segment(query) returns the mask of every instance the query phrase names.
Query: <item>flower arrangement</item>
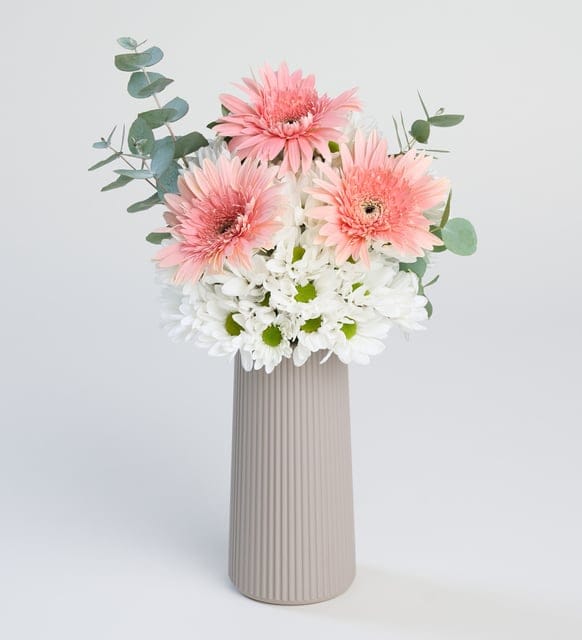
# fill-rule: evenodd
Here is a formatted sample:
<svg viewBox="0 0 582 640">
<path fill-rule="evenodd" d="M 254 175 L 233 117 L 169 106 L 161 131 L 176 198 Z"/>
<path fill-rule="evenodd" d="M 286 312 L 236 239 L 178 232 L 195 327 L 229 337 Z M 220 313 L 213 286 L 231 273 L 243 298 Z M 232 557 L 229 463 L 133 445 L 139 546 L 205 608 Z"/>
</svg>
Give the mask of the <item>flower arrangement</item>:
<svg viewBox="0 0 582 640">
<path fill-rule="evenodd" d="M 440 109 L 431 116 L 419 93 L 423 116 L 407 128 L 402 115 L 394 123 L 398 148 L 391 152 L 385 137 L 360 117 L 361 105 L 353 88 L 332 99 L 317 89 L 314 77 L 281 65 L 275 70 L 267 66 L 238 86 L 241 96 L 221 94 L 222 115 L 208 125 L 214 136 L 210 139 L 196 131 L 176 136 L 172 126 L 189 112 L 187 101 L 177 97 L 162 105 L 159 95 L 173 80 L 149 69 L 163 58 L 162 51 L 126 37 L 117 41 L 127 52 L 115 56 L 115 67 L 130 74 L 127 90 L 134 99 L 154 98 L 156 108 L 140 112 L 116 150 L 112 143 L 115 129 L 92 146 L 112 151 L 110 156 L 89 168 L 93 170 L 115 161 L 124 163 L 115 180 L 101 189 L 106 192 L 140 179 L 154 190 L 149 197 L 128 207 L 130 214 L 165 205 L 164 225 L 148 235 L 147 240 L 161 247 L 154 257 L 162 293 L 162 321 L 172 339 L 202 345 L 213 355 L 240 355 L 243 368 L 272 370 L 285 357 L 299 367 L 314 353 L 320 352 L 322 360 L 335 352 L 341 361 L 364 363 L 384 349 L 387 333 L 395 325 L 407 332 L 422 329 L 433 309 L 424 291 L 439 278 L 423 281 L 435 253 L 447 250 L 468 256 L 476 250 L 476 234 L 469 220 L 450 217 L 451 193 L 449 182 L 430 173 L 433 160 L 442 152 L 425 147 L 433 127 L 451 127 L 464 119 Z"/>
</svg>

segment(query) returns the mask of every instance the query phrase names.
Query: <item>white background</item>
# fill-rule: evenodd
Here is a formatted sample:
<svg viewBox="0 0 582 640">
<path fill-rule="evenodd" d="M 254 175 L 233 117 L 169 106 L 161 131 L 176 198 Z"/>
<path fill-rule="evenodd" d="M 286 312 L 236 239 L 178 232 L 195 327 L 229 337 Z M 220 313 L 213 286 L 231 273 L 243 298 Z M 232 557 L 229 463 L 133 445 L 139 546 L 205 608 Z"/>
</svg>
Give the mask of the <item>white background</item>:
<svg viewBox="0 0 582 640">
<path fill-rule="evenodd" d="M 272 2 L 72 2 L 19 3 L 2 19 L 2 277 L 0 499 L 0 636 L 9 640 L 131 640 L 205 638 L 305 638 L 577 640 L 582 636 L 582 558 L 580 390 L 580 223 L 580 18 L 573 2 Z M 274 607 L 247 600 L 230 587 L 226 575 L 232 365 L 191 347 L 171 344 L 158 326 L 158 296 L 145 235 L 159 224 L 160 209 L 130 216 L 124 207 L 146 195 L 136 186 L 100 195 L 111 172 L 88 173 L 85 168 L 103 157 L 90 143 L 145 108 L 124 93 L 127 77 L 111 65 L 119 35 L 147 38 L 166 52 L 159 70 L 177 80 L 163 95 L 182 95 L 192 106 L 178 133 L 201 127 L 218 114 L 218 95 L 253 68 L 282 61 L 316 74 L 319 89 L 333 95 L 357 84 L 366 109 L 394 143 L 390 117 L 403 109 L 409 121 L 421 115 L 415 91 L 421 89 L 430 108 L 466 113 L 466 122 L 454 129 L 435 131 L 433 144 L 454 150 L 435 167 L 453 179 L 453 215 L 468 216 L 479 230 L 480 248 L 472 259 L 446 254 L 438 260 L 441 279 L 432 292 L 435 313 L 427 331 L 407 341 L 394 333 L 385 352 L 368 367 L 351 367 L 351 386 L 358 576 L 350 591 L 334 601 L 306 607 Z"/>
</svg>

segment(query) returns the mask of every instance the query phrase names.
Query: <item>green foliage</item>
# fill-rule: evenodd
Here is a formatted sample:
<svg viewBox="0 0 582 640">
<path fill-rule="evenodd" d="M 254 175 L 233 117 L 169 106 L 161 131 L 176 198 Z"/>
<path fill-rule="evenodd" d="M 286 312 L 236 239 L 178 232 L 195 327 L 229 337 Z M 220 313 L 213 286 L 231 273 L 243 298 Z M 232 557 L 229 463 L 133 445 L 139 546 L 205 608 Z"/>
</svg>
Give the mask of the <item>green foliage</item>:
<svg viewBox="0 0 582 640">
<path fill-rule="evenodd" d="M 280 329 L 277 325 L 272 324 L 265 329 L 262 333 L 262 339 L 265 344 L 272 347 L 277 347 L 281 343 L 282 339 L 282 334 Z"/>
<path fill-rule="evenodd" d="M 354 323 L 346 323 L 342 324 L 341 329 L 341 330 L 349 341 L 351 339 L 356 335 L 357 329 L 357 323 L 353 322 Z"/>
<path fill-rule="evenodd" d="M 114 161 L 119 158 L 121 154 L 117 152 L 111 155 L 105 159 L 96 163 L 88 168 L 89 172 L 100 168 Z"/>
<path fill-rule="evenodd" d="M 129 94 L 134 98 L 141 99 L 149 97 L 161 91 L 174 80 L 167 78 L 161 74 L 154 72 L 135 71 L 130 77 L 127 88 Z"/>
<path fill-rule="evenodd" d="M 177 181 L 180 173 L 180 167 L 176 161 L 172 161 L 167 169 L 156 180 L 156 184 L 158 192 L 161 196 L 166 193 L 178 193 Z"/>
<path fill-rule="evenodd" d="M 191 153 L 193 153 L 199 149 L 208 145 L 208 140 L 203 135 L 198 132 L 192 132 L 177 139 L 175 145 L 174 158 L 184 157 Z"/>
<path fill-rule="evenodd" d="M 171 165 L 174 157 L 174 143 L 171 137 L 168 136 L 155 142 L 151 157 L 151 170 L 156 177 L 161 177 Z"/>
<path fill-rule="evenodd" d="M 400 263 L 399 267 L 401 271 L 406 271 L 414 273 L 421 279 L 425 273 L 427 268 L 427 263 L 425 258 L 419 256 L 414 263 Z"/>
<path fill-rule="evenodd" d="M 455 126 L 464 120 L 464 116 L 455 114 L 446 114 L 442 115 L 437 115 L 427 118 L 431 125 L 438 127 L 450 127 Z"/>
<path fill-rule="evenodd" d="M 152 232 L 146 236 L 146 241 L 157 245 L 161 244 L 162 240 L 169 239 L 172 237 L 170 233 L 156 232 Z"/>
<path fill-rule="evenodd" d="M 154 135 L 151 128 L 144 118 L 138 117 L 132 124 L 129 130 L 128 137 L 128 145 L 131 152 L 141 156 L 148 156 L 154 148 Z"/>
<path fill-rule="evenodd" d="M 439 224 L 441 229 L 446 225 L 449 219 L 450 215 L 451 202 L 452 194 L 452 190 L 450 190 L 448 196 L 440 223 Z"/>
<path fill-rule="evenodd" d="M 477 238 L 475 230 L 471 222 L 463 218 L 451 218 L 442 230 L 443 239 L 447 249 L 458 255 L 466 256 L 471 255 L 476 251 L 477 245 Z"/>
<path fill-rule="evenodd" d="M 238 336 L 244 330 L 242 326 L 234 320 L 234 313 L 230 313 L 226 318 L 224 323 L 225 329 L 229 335 L 234 336 Z"/>
<path fill-rule="evenodd" d="M 145 67 L 149 67 L 155 65 L 163 58 L 163 51 L 157 47 L 152 47 L 140 53 L 119 54 L 114 57 L 114 63 L 117 69 L 127 72 L 132 72 L 137 71 Z"/>
<path fill-rule="evenodd" d="M 423 110 L 427 119 L 430 117 L 427 109 L 423 99 L 420 93 L 420 91 L 417 91 L 418 96 Z"/>
<path fill-rule="evenodd" d="M 305 285 L 296 285 L 297 293 L 294 297 L 295 301 L 302 303 L 306 303 L 314 299 L 317 294 L 316 289 L 313 282 L 309 282 Z"/>
<path fill-rule="evenodd" d="M 146 199 L 135 203 L 131 205 L 127 208 L 127 213 L 135 213 L 147 210 L 158 204 L 162 202 L 157 192 L 153 194 L 153 195 Z"/>
<path fill-rule="evenodd" d="M 139 117 L 143 119 L 148 124 L 151 129 L 155 129 L 160 127 L 171 121 L 177 113 L 174 109 L 168 108 L 161 108 L 138 113 Z"/>
<path fill-rule="evenodd" d="M 338 143 L 334 141 L 329 141 L 328 143 L 328 147 L 331 153 L 335 153 L 339 152 L 340 148 Z"/>
<path fill-rule="evenodd" d="M 128 177 L 132 179 L 147 179 L 153 177 L 153 173 L 149 170 L 143 169 L 144 170 L 136 169 L 118 169 L 114 172 L 118 174 L 118 175 Z"/>
<path fill-rule="evenodd" d="M 442 240 L 442 229 L 439 227 L 431 227 L 430 231 L 437 237 Z M 446 251 L 447 247 L 443 245 L 437 245 L 433 247 L 432 252 L 437 253 Z"/>
<path fill-rule="evenodd" d="M 411 127 L 410 133 L 414 139 L 423 144 L 427 142 L 429 138 L 430 132 L 430 126 L 428 121 L 419 119 L 419 120 L 414 121 Z"/>
<path fill-rule="evenodd" d="M 138 44 L 136 40 L 130 37 L 121 37 L 117 39 L 117 43 L 122 47 L 126 49 L 133 50 L 137 48 Z"/>
<path fill-rule="evenodd" d="M 101 191 L 104 192 L 123 187 L 133 180 L 132 178 L 127 176 L 119 176 L 117 179 L 101 188 Z"/>
<path fill-rule="evenodd" d="M 318 317 L 306 320 L 304 324 L 300 328 L 303 332 L 308 333 L 312 333 L 317 331 L 321 326 L 323 321 L 322 316 L 318 316 Z"/>
<path fill-rule="evenodd" d="M 169 122 L 174 122 L 184 117 L 189 110 L 189 105 L 183 98 L 177 97 L 164 104 L 163 109 L 169 109 L 177 112 L 170 118 Z"/>
</svg>

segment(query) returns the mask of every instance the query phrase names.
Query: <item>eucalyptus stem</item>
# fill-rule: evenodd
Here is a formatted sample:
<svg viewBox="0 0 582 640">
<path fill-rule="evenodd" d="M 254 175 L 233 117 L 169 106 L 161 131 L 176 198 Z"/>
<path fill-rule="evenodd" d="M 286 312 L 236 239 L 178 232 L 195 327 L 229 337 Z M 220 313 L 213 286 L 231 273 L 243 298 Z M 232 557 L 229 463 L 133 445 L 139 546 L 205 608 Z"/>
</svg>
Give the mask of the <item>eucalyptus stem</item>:
<svg viewBox="0 0 582 640">
<path fill-rule="evenodd" d="M 124 154 L 120 151 L 116 150 L 110 143 L 106 147 L 114 153 L 133 170 L 137 170 L 137 169 L 125 156 L 129 154 Z M 149 178 L 144 179 L 157 191 L 157 187 L 155 183 L 153 183 Z M 145 159 L 142 159 L 142 169 L 143 167 L 143 163 L 145 163 Z M 130 155 L 129 157 L 140 157 L 138 156 Z"/>
<path fill-rule="evenodd" d="M 169 123 L 166 121 L 165 125 L 173 141 L 176 143 L 177 139 Z M 155 92 L 152 96 L 158 108 L 159 109 L 163 108 L 156 93 Z M 141 67 L 147 81 L 150 85 L 150 77 L 145 67 Z M 181 160 L 183 161 L 185 168 L 188 168 L 189 166 L 187 159 L 182 155 Z"/>
</svg>

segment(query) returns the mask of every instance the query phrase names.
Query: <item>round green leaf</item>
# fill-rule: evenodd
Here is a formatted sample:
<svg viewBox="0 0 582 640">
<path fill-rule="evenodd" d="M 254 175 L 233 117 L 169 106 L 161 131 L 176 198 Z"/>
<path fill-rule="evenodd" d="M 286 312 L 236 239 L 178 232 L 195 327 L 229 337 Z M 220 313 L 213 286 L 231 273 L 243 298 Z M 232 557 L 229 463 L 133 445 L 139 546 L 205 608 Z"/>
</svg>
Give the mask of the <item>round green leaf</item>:
<svg viewBox="0 0 582 640">
<path fill-rule="evenodd" d="M 178 96 L 163 106 L 164 109 L 171 109 L 175 111 L 176 115 L 172 116 L 169 121 L 174 122 L 182 118 L 189 110 L 189 106 L 187 102 L 183 99 Z"/>
<path fill-rule="evenodd" d="M 192 132 L 179 138 L 178 138 L 175 144 L 175 150 L 174 157 L 177 158 L 183 157 L 198 150 L 203 147 L 208 145 L 207 139 L 201 134 L 197 132 Z"/>
<path fill-rule="evenodd" d="M 142 71 L 135 71 L 130 77 L 127 88 L 129 94 L 134 98 L 141 99 L 148 97 L 162 90 L 163 87 L 174 81 L 163 76 L 163 75 L 156 72 L 148 72 L 147 75 Z"/>
<path fill-rule="evenodd" d="M 164 108 L 142 112 L 138 114 L 152 129 L 162 126 L 168 122 L 172 122 L 177 112 L 174 109 Z"/>
<path fill-rule="evenodd" d="M 114 57 L 114 64 L 119 70 L 129 72 L 137 71 L 142 68 L 151 66 L 159 62 L 163 57 L 163 52 L 157 47 L 152 47 L 142 52 L 126 54 L 119 54 Z"/>
<path fill-rule="evenodd" d="M 138 117 L 132 124 L 129 130 L 128 137 L 128 145 L 131 152 L 135 154 L 146 156 L 150 154 L 154 146 L 154 136 L 151 128 L 143 118 Z"/>
<path fill-rule="evenodd" d="M 151 169 L 155 176 L 158 177 L 162 176 L 169 167 L 173 160 L 174 150 L 174 143 L 171 137 L 168 136 L 155 142 L 151 158 Z"/>
<path fill-rule="evenodd" d="M 429 123 L 425 120 L 415 120 L 412 125 L 410 132 L 413 137 L 420 143 L 425 143 L 428 141 L 430 133 L 430 127 Z"/>
<path fill-rule="evenodd" d="M 130 37 L 121 37 L 117 39 L 117 43 L 122 47 L 126 49 L 133 50 L 135 50 L 138 45 L 138 42 L 134 39 Z"/>
<path fill-rule="evenodd" d="M 463 218 L 451 218 L 442 230 L 442 238 L 445 243 L 446 248 L 456 254 L 465 256 L 473 254 L 476 250 L 477 246 L 477 238 L 475 230 L 471 222 Z"/>
<path fill-rule="evenodd" d="M 400 263 L 400 271 L 407 271 L 415 273 L 420 279 L 425 274 L 427 267 L 427 263 L 425 259 L 421 257 L 418 257 L 415 262 L 409 263 Z"/>
<path fill-rule="evenodd" d="M 176 161 L 172 161 L 169 166 L 164 172 L 164 173 L 157 178 L 156 182 L 159 194 L 162 195 L 166 193 L 178 193 L 177 181 L 180 173 L 180 167 Z"/>
</svg>

